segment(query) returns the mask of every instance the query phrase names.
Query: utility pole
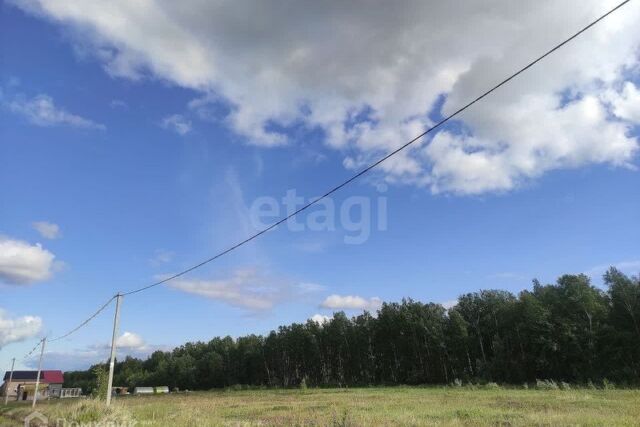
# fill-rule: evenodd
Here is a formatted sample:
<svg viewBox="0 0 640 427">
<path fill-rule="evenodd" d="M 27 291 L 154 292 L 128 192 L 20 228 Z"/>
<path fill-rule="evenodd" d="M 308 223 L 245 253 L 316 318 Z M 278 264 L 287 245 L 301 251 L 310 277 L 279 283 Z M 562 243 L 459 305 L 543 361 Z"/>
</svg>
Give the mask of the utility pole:
<svg viewBox="0 0 640 427">
<path fill-rule="evenodd" d="M 111 402 L 112 394 L 113 378 L 114 374 L 116 351 L 116 342 L 118 333 L 119 323 L 120 306 L 121 304 L 122 296 L 119 292 L 116 297 L 116 305 L 114 321 L 112 338 L 110 360 L 110 367 L 109 372 L 107 392 L 106 401 L 107 406 L 110 406 Z"/>
<path fill-rule="evenodd" d="M 15 362 L 15 358 L 12 359 L 12 364 L 9 379 L 7 383 L 6 382 L 4 404 L 6 405 L 8 404 L 9 392 L 9 386 L 11 385 L 12 381 L 13 374 Z"/>
<path fill-rule="evenodd" d="M 34 409 L 37 401 L 40 379 L 40 378 L 42 367 L 42 363 L 45 346 L 46 341 L 46 337 L 44 337 L 41 342 L 41 352 L 38 367 L 34 396 L 32 406 Z"/>
</svg>

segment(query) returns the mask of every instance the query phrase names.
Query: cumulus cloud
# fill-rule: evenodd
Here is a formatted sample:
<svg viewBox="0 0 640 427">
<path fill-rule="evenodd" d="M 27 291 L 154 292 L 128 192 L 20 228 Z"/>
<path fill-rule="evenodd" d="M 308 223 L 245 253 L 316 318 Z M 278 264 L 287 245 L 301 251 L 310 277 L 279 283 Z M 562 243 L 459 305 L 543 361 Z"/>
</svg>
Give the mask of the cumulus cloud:
<svg viewBox="0 0 640 427">
<path fill-rule="evenodd" d="M 41 94 L 30 99 L 20 96 L 15 97 L 7 106 L 10 110 L 25 117 L 33 124 L 40 126 L 66 125 L 79 128 L 103 130 L 107 128 L 104 125 L 71 113 L 55 105 L 53 99 L 47 95 Z"/>
<path fill-rule="evenodd" d="M 7 237 L 0 236 L 0 282 L 7 284 L 21 285 L 44 281 L 48 279 L 52 276 L 55 265 L 54 261 L 55 255 L 45 249 L 38 243 L 34 245 L 20 240 L 11 239 Z"/>
<path fill-rule="evenodd" d="M 192 128 L 192 124 L 190 120 L 187 119 L 183 116 L 178 114 L 174 114 L 164 118 L 161 123 L 163 128 L 172 130 L 179 134 L 179 135 L 183 136 L 190 132 Z"/>
<path fill-rule="evenodd" d="M 285 129 L 298 125 L 322 131 L 327 145 L 345 152 L 344 166 L 356 169 L 412 138 L 433 123 L 430 118 L 451 112 L 611 7 L 614 1 L 544 1 L 518 3 L 502 0 L 476 2 L 408 0 L 397 2 L 359 0 L 346 2 L 264 1 L 251 4 L 251 12 L 243 2 L 212 3 L 195 0 L 180 3 L 166 0 L 100 2 L 83 0 L 13 0 L 24 9 L 75 29 L 84 44 L 88 40 L 109 74 L 134 79 L 152 76 L 195 91 L 192 106 L 202 116 L 216 115 L 251 144 L 269 146 L 291 143 Z M 388 181 L 416 184 L 440 193 L 477 194 L 492 191 L 508 191 L 551 170 L 596 164 L 629 165 L 638 151 L 638 141 L 629 131 L 637 123 L 637 89 L 629 82 L 637 76 L 640 9 L 629 4 L 548 59 L 460 116 L 457 124 L 436 135 L 431 146 L 417 145 L 380 165 Z"/>
<path fill-rule="evenodd" d="M 322 325 L 330 321 L 331 319 L 330 317 L 325 315 L 319 314 L 315 314 L 308 320 L 310 320 L 319 324 L 320 325 Z"/>
<path fill-rule="evenodd" d="M 211 299 L 223 302 L 229 305 L 253 311 L 262 311 L 272 309 L 276 304 L 298 298 L 312 291 L 309 287 L 303 284 L 302 286 L 290 280 L 272 276 L 256 268 L 244 268 L 235 270 L 230 277 L 216 280 L 188 279 L 177 279 L 170 281 L 167 285 L 174 289 Z"/>
<path fill-rule="evenodd" d="M 631 82 L 626 82 L 621 92 L 610 92 L 610 99 L 613 109 L 614 114 L 620 118 L 628 120 L 637 124 L 640 124 L 640 89 Z"/>
<path fill-rule="evenodd" d="M 0 349 L 9 344 L 22 341 L 36 336 L 40 331 L 42 327 L 42 321 L 40 317 L 32 316 L 27 316 L 12 318 L 9 315 L 4 309 L 0 309 Z"/>
<path fill-rule="evenodd" d="M 49 239 L 55 239 L 61 236 L 61 233 L 59 225 L 45 221 L 32 222 L 32 227 L 43 237 Z"/>
<path fill-rule="evenodd" d="M 146 345 L 144 341 L 141 336 L 135 333 L 125 331 L 116 341 L 117 348 L 130 349 L 143 349 Z"/>
<path fill-rule="evenodd" d="M 148 346 L 142 337 L 136 333 L 126 331 L 116 339 L 116 347 L 119 352 L 124 352 L 130 354 L 133 352 L 142 351 L 146 351 Z M 86 352 L 92 352 L 98 354 L 105 354 L 104 350 L 111 350 L 111 342 L 103 342 L 103 343 L 91 345 L 86 348 Z"/>
<path fill-rule="evenodd" d="M 347 295 L 343 296 L 334 294 L 327 297 L 320 305 L 323 308 L 340 310 L 344 309 L 351 310 L 365 310 L 374 311 L 378 309 L 382 306 L 382 302 L 380 298 L 376 297 L 369 298 L 369 299 L 358 296 Z"/>
</svg>

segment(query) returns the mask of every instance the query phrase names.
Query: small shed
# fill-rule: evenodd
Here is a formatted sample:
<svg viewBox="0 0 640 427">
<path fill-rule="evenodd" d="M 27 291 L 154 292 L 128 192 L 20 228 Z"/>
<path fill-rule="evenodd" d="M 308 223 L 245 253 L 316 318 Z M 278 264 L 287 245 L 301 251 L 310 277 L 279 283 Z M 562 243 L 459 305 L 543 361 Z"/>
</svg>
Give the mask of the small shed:
<svg viewBox="0 0 640 427">
<path fill-rule="evenodd" d="M 80 388 L 61 388 L 60 398 L 77 398 L 82 396 L 82 389 Z"/>
<path fill-rule="evenodd" d="M 154 388 L 152 387 L 136 387 L 134 390 L 134 394 L 138 395 L 149 394 L 154 394 Z"/>
</svg>

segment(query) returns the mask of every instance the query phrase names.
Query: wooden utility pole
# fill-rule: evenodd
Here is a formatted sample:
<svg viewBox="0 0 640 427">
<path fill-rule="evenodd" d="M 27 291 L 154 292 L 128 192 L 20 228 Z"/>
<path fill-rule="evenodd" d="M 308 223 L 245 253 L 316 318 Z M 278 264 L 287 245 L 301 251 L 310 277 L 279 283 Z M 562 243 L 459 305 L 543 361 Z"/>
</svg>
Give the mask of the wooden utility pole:
<svg viewBox="0 0 640 427">
<path fill-rule="evenodd" d="M 46 337 L 42 339 L 41 344 L 41 352 L 38 367 L 34 396 L 32 406 L 34 409 L 37 401 L 40 379 L 40 378 L 42 367 L 42 363 L 45 346 L 46 341 Z"/>
<path fill-rule="evenodd" d="M 110 406 L 111 402 L 112 394 L 112 389 L 114 372 L 116 352 L 116 344 L 118 332 L 119 324 L 120 307 L 122 298 L 121 294 L 116 295 L 116 305 L 114 321 L 112 337 L 110 360 L 110 367 L 109 371 L 107 392 L 106 401 L 107 406 Z"/>
<path fill-rule="evenodd" d="M 11 385 L 12 381 L 13 374 L 15 362 L 15 358 L 12 359 L 12 364 L 9 379 L 7 383 L 6 382 L 4 404 L 6 405 L 8 404 L 9 392 L 9 386 Z"/>
</svg>

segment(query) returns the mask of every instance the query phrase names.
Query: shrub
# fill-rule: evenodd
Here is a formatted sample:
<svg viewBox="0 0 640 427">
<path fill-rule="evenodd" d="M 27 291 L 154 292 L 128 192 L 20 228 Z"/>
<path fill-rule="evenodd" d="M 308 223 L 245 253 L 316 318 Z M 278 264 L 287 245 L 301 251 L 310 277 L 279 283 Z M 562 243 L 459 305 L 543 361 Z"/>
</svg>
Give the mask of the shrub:
<svg viewBox="0 0 640 427">
<path fill-rule="evenodd" d="M 604 378 L 602 382 L 604 390 L 612 390 L 616 389 L 616 387 L 614 383 L 610 381 L 606 378 Z"/>
<path fill-rule="evenodd" d="M 560 389 L 565 390 L 571 390 L 571 387 L 569 383 L 562 381 L 564 382 L 560 382 Z"/>
<path fill-rule="evenodd" d="M 462 381 L 458 378 L 454 379 L 454 380 L 452 384 L 452 386 L 457 387 L 462 387 Z"/>
<path fill-rule="evenodd" d="M 93 390 L 91 394 L 94 399 L 104 400 L 106 398 L 108 387 L 108 377 L 109 373 L 107 368 L 102 366 L 97 366 L 93 369 L 93 373 L 96 378 L 96 386 Z"/>
<path fill-rule="evenodd" d="M 482 387 L 485 389 L 501 389 L 500 385 L 494 382 L 489 382 Z"/>
</svg>

